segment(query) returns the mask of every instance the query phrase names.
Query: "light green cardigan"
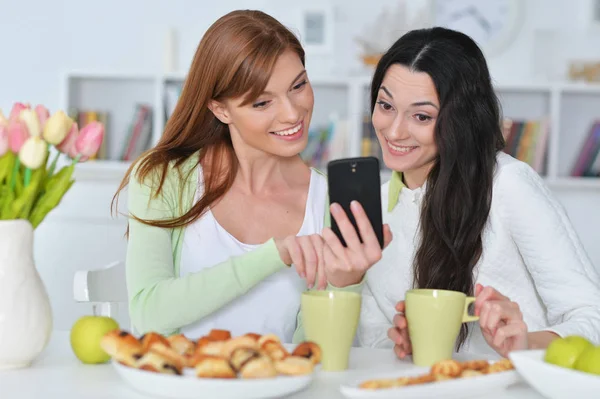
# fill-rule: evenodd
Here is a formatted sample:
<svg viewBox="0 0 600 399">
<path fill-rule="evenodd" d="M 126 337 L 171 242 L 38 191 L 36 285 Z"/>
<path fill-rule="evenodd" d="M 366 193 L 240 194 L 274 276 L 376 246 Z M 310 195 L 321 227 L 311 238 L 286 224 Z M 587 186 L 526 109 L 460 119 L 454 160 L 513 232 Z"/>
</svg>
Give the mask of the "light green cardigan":
<svg viewBox="0 0 600 399">
<path fill-rule="evenodd" d="M 226 261 L 199 272 L 179 277 L 180 259 L 185 228 L 166 229 L 149 226 L 129 218 L 129 235 L 126 260 L 126 276 L 129 299 L 129 310 L 132 323 L 138 334 L 153 331 L 166 335 L 176 334 L 181 327 L 197 321 L 221 308 L 236 298 L 242 296 L 267 277 L 287 267 L 281 260 L 273 238 L 246 255 L 231 257 Z M 178 169 L 172 163 L 168 170 L 161 193 L 157 197 L 154 192 L 158 182 L 158 172 L 146 178 L 144 182 L 137 181 L 135 169 L 129 181 L 128 192 L 128 206 L 130 214 L 142 219 L 151 220 L 171 219 L 187 212 L 192 206 L 198 179 L 197 155 L 188 158 Z M 302 318 L 299 310 L 293 342 L 303 341 Z M 344 288 L 338 288 L 329 284 L 327 289 L 361 292 L 364 282 Z M 325 212 L 326 217 L 325 224 L 329 224 L 329 212 Z"/>
</svg>

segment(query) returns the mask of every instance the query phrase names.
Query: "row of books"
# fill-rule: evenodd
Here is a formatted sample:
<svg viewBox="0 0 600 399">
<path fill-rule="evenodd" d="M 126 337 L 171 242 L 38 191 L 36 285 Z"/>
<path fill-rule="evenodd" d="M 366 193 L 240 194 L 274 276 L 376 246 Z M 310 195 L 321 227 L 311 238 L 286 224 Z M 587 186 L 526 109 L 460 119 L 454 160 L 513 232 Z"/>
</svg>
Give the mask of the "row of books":
<svg viewBox="0 0 600 399">
<path fill-rule="evenodd" d="M 105 133 L 102 145 L 96 155 L 90 159 L 103 160 L 114 160 L 131 161 L 136 159 L 140 154 L 148 149 L 151 144 L 153 125 L 153 110 L 151 106 L 142 103 L 134 105 L 133 111 L 126 132 L 114 132 L 114 124 L 110 117 L 108 112 L 101 110 L 97 110 L 79 109 L 73 108 L 69 110 L 69 115 L 73 120 L 77 122 L 80 128 L 93 121 L 98 121 L 104 124 L 105 129 Z M 119 148 L 118 153 L 111 153 L 109 149 Z M 113 145 L 113 140 L 121 140 L 120 145 Z"/>
<path fill-rule="evenodd" d="M 595 177 L 600 176 L 600 120 L 596 120 L 592 125 L 586 137 L 581 146 L 579 156 L 576 160 L 571 172 L 571 176 L 591 176 Z"/>
<path fill-rule="evenodd" d="M 503 132 L 506 144 L 504 150 L 504 152 L 522 161 L 527 163 L 535 170 L 542 175 L 545 171 L 546 157 L 549 132 L 549 122 L 548 118 L 543 118 L 539 120 L 517 120 L 505 119 L 503 127 Z"/>
</svg>

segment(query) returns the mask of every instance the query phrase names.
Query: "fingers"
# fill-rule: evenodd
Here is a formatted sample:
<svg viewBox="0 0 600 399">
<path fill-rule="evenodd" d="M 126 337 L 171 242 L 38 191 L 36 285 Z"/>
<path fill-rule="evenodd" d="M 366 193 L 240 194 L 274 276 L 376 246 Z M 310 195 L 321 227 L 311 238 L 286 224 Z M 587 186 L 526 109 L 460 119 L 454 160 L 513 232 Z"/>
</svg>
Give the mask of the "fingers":
<svg viewBox="0 0 600 399">
<path fill-rule="evenodd" d="M 479 321 L 481 328 L 488 330 L 493 334 L 503 325 L 521 321 L 523 317 L 521 311 L 516 303 L 505 300 L 503 301 L 489 301 L 483 304 Z"/>
<path fill-rule="evenodd" d="M 330 206 L 331 213 L 334 218 L 343 237 L 348 247 L 356 247 L 362 245 L 355 229 L 343 208 L 339 204 L 335 203 Z"/>
<path fill-rule="evenodd" d="M 401 314 L 396 314 L 393 319 L 393 323 L 396 328 L 401 329 L 405 329 L 408 327 L 406 318 Z"/>
<path fill-rule="evenodd" d="M 319 234 L 314 234 L 310 236 L 315 251 L 317 255 L 317 275 L 318 281 L 316 282 L 317 286 L 317 289 L 325 289 L 327 285 L 327 278 L 325 270 L 324 247 L 323 239 Z"/>
<path fill-rule="evenodd" d="M 512 346 L 511 350 L 515 350 L 526 349 L 526 338 L 528 331 L 527 325 L 523 321 L 519 321 L 519 322 L 508 324 L 499 328 L 494 334 L 493 343 L 494 347 L 502 347 L 507 340 L 512 339 L 517 345 Z"/>
<path fill-rule="evenodd" d="M 395 308 L 397 312 L 404 313 L 405 311 L 405 301 L 400 301 L 396 304 Z"/>
<path fill-rule="evenodd" d="M 327 247 L 329 248 L 333 256 L 341 263 L 348 266 L 350 265 L 349 258 L 348 260 L 346 249 L 341 242 L 337 236 L 330 228 L 327 227 L 323 229 L 322 235 Z M 338 262 L 327 262 L 327 265 L 336 264 Z"/>
<path fill-rule="evenodd" d="M 483 304 L 487 301 L 509 300 L 508 298 L 497 291 L 493 288 L 489 286 L 484 287 L 476 297 L 475 306 L 475 315 L 480 316 L 481 309 Z"/>
<path fill-rule="evenodd" d="M 314 248 L 310 236 L 302 236 L 300 237 L 296 237 L 302 251 L 302 254 L 304 262 L 304 266 L 305 276 L 308 288 L 310 289 L 314 286 L 316 278 L 317 270 L 317 263 L 318 261 L 316 252 Z"/>
</svg>

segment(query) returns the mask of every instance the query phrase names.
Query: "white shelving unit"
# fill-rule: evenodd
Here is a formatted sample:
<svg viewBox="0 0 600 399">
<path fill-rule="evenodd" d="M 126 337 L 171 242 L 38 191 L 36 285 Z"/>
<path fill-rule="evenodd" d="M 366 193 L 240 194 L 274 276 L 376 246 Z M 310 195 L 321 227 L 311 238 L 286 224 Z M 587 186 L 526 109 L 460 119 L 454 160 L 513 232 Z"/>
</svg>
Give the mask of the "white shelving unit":
<svg viewBox="0 0 600 399">
<path fill-rule="evenodd" d="M 600 193 L 600 178 L 570 178 L 570 171 L 579 154 L 583 142 L 593 122 L 600 119 L 600 85 L 532 83 L 519 84 L 497 84 L 496 89 L 502 104 L 504 116 L 513 119 L 531 119 L 550 118 L 550 134 L 547 149 L 546 167 L 544 176 L 551 188 L 561 190 L 593 190 Z M 112 159 L 107 161 L 99 160 L 81 166 L 79 173 L 91 178 L 100 178 L 105 172 L 113 176 L 125 171 L 129 164 L 118 160 L 117 156 L 126 134 L 135 103 L 142 102 L 150 104 L 154 111 L 152 144 L 156 143 L 162 133 L 165 121 L 163 104 L 168 85 L 184 83 L 185 74 L 153 74 L 130 72 L 123 73 L 107 71 L 71 71 L 64 75 L 63 109 L 67 110 L 72 107 L 104 109 L 110 113 L 108 131 L 109 154 Z M 368 112 L 370 76 L 309 76 L 315 93 L 315 106 L 311 126 L 317 126 L 326 123 L 332 113 L 347 121 L 347 156 L 360 156 L 364 114 Z M 389 173 L 382 172 L 383 180 L 389 178 Z"/>
</svg>

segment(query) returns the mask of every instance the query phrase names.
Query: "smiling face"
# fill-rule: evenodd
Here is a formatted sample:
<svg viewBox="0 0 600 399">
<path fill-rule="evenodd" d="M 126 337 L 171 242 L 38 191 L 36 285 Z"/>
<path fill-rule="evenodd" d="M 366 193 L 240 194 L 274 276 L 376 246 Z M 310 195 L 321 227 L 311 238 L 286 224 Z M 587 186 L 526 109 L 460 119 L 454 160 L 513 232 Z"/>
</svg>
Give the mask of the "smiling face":
<svg viewBox="0 0 600 399">
<path fill-rule="evenodd" d="M 440 107 L 437 93 L 433 82 L 428 74 L 420 72 L 411 72 L 407 67 L 394 63 L 386 72 L 379 90 L 376 103 L 372 117 L 372 122 L 381 145 L 385 164 L 390 169 L 403 172 L 405 183 L 411 188 L 419 187 L 424 183 L 438 153 L 434 138 L 434 131 Z"/>
<path fill-rule="evenodd" d="M 221 122 L 226 123 L 229 127 L 233 144 L 239 156 L 241 152 L 250 156 L 264 154 L 286 157 L 294 156 L 303 151 L 306 146 L 308 138 L 308 131 L 314 103 L 314 96 L 306 72 L 298 55 L 292 51 L 287 51 L 278 58 L 265 90 L 259 97 L 248 104 L 244 104 L 246 98 L 238 98 L 211 103 L 211 109 Z"/>
</svg>

